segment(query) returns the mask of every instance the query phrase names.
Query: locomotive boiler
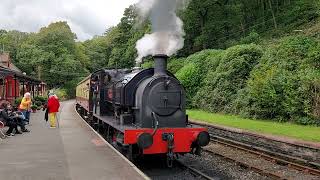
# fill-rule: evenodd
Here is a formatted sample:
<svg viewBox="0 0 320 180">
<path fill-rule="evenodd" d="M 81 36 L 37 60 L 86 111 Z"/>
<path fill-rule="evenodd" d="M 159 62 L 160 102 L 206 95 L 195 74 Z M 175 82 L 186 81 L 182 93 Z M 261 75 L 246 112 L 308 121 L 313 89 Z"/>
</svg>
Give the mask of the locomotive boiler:
<svg viewBox="0 0 320 180">
<path fill-rule="evenodd" d="M 167 70 L 167 62 L 168 56 L 159 54 L 154 56 L 154 68 L 146 69 L 102 69 L 95 72 L 78 84 L 77 91 L 77 108 L 90 124 L 110 142 L 119 147 L 126 153 L 129 159 L 133 159 L 142 155 L 151 154 L 166 154 L 169 167 L 171 164 L 175 154 L 183 154 L 192 152 L 199 154 L 201 147 L 209 144 L 209 135 L 206 128 L 193 126 L 188 123 L 188 117 L 186 113 L 186 97 L 184 88 L 176 77 Z"/>
</svg>

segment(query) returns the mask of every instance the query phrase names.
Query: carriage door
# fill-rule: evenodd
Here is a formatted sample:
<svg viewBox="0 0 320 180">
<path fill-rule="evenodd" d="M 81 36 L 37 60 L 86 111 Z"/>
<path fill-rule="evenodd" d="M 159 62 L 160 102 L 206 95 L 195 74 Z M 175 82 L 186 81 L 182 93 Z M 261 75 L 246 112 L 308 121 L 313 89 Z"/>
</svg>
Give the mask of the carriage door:
<svg viewBox="0 0 320 180">
<path fill-rule="evenodd" d="M 98 114 L 99 116 L 100 112 L 100 92 L 99 94 L 100 88 L 99 81 L 100 77 L 101 76 L 97 75 L 93 77 L 92 78 L 91 84 L 92 98 L 93 106 L 93 110 L 92 110 L 94 114 Z"/>
</svg>

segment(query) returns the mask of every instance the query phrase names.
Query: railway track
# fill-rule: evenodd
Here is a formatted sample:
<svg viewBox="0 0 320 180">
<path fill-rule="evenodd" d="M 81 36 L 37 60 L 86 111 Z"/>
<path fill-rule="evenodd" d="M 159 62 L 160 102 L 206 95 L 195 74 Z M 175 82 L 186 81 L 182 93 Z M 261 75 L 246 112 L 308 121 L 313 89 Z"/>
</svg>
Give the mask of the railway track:
<svg viewBox="0 0 320 180">
<path fill-rule="evenodd" d="M 235 159 L 224 155 L 213 151 L 204 149 L 204 151 L 210 154 L 213 154 L 219 156 L 237 164 L 242 167 L 244 167 L 254 171 L 265 176 L 276 179 L 284 179 L 281 175 L 268 171 L 267 171 L 262 168 L 254 166 L 251 165 Z"/>
<path fill-rule="evenodd" d="M 272 154 L 272 153 L 263 149 L 249 145 L 248 145 L 230 140 L 216 136 L 212 135 L 211 134 L 212 142 L 221 144 L 225 146 L 227 146 L 256 155 L 260 157 L 273 162 L 281 165 L 285 165 L 291 168 L 318 176 L 320 176 L 320 170 L 315 168 L 313 168 L 309 167 L 313 165 L 310 164 L 309 166 L 296 163 L 297 159 L 293 157 L 289 157 L 292 158 L 291 161 L 285 160 L 283 159 L 288 159 L 288 155 L 282 155 L 278 153 L 273 153 L 273 156 L 268 154 Z M 282 159 L 281 156 L 286 156 Z M 305 161 L 302 162 L 305 163 Z"/>
<path fill-rule="evenodd" d="M 234 155 L 225 153 L 222 151 L 228 151 L 228 149 L 221 150 L 215 151 L 209 148 L 205 148 L 204 151 L 210 154 L 213 154 L 224 158 L 241 166 L 252 170 L 258 173 L 269 177 L 275 179 L 294 179 L 292 175 L 287 175 L 291 173 L 285 173 L 285 171 L 290 172 L 293 174 L 298 174 L 310 177 L 312 179 L 316 179 L 320 178 L 320 167 L 318 163 L 310 160 L 310 158 L 305 159 L 301 157 L 296 157 L 278 151 L 277 152 L 278 148 L 271 149 L 266 148 L 266 145 L 261 147 L 254 144 L 257 142 L 248 143 L 248 139 L 246 136 L 246 141 L 242 142 L 234 138 L 230 138 L 224 134 L 232 134 L 232 132 L 222 133 L 223 136 L 211 132 L 217 127 L 213 126 L 214 127 L 208 127 L 210 133 L 211 139 L 211 144 L 219 145 L 224 148 L 227 147 Z M 274 163 L 274 168 L 266 168 L 257 163 L 259 160 L 255 163 L 250 163 L 251 160 L 252 162 L 255 156 L 257 160 L 258 159 L 263 159 L 266 164 Z M 289 145 L 297 147 L 301 149 L 305 149 L 318 150 L 312 147 L 306 146 L 299 147 L 299 145 L 295 144 L 291 144 Z M 240 159 L 237 155 L 240 151 L 243 156 L 242 152 L 250 155 L 246 159 Z M 275 170 L 278 165 L 282 169 L 275 171 Z M 236 136 L 240 132 L 235 132 L 234 136 Z M 202 125 L 204 124 L 194 123 L 198 125 Z M 273 144 L 271 138 L 269 141 Z M 223 131 L 227 131 L 225 128 Z"/>
<path fill-rule="evenodd" d="M 276 164 L 282 167 L 287 167 L 280 170 L 282 171 L 275 170 L 271 168 L 266 168 L 259 163 L 252 163 L 237 157 L 239 156 L 234 156 L 227 154 L 223 152 L 215 151 L 208 149 L 204 149 L 205 152 L 219 156 L 224 158 L 230 161 L 234 162 L 242 167 L 244 167 L 254 171 L 258 173 L 269 177 L 275 179 L 292 179 L 292 175 L 285 175 L 284 171 L 288 172 L 290 168 L 291 169 L 298 170 L 301 174 L 306 175 L 310 174 L 311 179 L 316 179 L 315 177 L 320 178 L 320 170 L 312 168 L 292 162 L 285 160 L 266 154 L 262 151 L 260 151 L 244 145 L 240 143 L 240 144 L 233 141 L 228 141 L 227 139 L 216 137 L 218 136 L 212 136 L 212 143 L 219 144 L 236 150 L 237 151 L 243 151 L 243 152 L 255 155 L 257 159 L 262 158 L 274 164 Z M 294 171 L 293 171 L 293 173 L 300 174 Z"/>
<path fill-rule="evenodd" d="M 178 160 L 176 160 L 177 164 L 178 164 L 182 167 L 189 170 L 190 173 L 197 177 L 197 179 L 204 179 L 209 180 L 213 180 L 215 179 L 211 177 L 193 167 L 182 162 Z"/>
</svg>

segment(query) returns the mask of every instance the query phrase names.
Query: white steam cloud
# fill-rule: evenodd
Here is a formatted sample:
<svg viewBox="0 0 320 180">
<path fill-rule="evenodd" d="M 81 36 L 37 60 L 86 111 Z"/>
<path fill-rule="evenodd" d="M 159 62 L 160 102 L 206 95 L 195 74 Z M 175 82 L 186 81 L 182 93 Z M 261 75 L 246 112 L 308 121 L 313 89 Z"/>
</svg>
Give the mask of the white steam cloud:
<svg viewBox="0 0 320 180">
<path fill-rule="evenodd" d="M 137 6 L 140 17 L 145 21 L 148 17 L 151 22 L 152 28 L 152 34 L 146 34 L 142 39 L 138 40 L 136 44 L 136 48 L 138 52 L 138 56 L 136 60 L 137 63 L 141 63 L 143 57 L 150 55 L 161 54 L 165 54 L 169 56 L 174 54 L 184 46 L 184 36 L 183 23 L 180 18 L 176 14 L 176 10 L 186 6 L 189 0 L 140 0 Z"/>
</svg>

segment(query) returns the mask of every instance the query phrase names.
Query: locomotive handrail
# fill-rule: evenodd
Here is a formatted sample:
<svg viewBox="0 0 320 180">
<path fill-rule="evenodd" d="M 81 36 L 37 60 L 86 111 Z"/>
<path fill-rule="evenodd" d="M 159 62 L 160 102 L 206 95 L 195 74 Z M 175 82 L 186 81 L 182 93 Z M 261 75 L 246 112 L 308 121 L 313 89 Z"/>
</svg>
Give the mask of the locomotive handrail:
<svg viewBox="0 0 320 180">
<path fill-rule="evenodd" d="M 158 128 L 159 122 L 156 116 L 155 112 L 153 112 L 151 113 L 153 117 L 155 122 L 155 126 L 154 130 L 152 134 L 152 138 L 154 136 Z"/>
</svg>

